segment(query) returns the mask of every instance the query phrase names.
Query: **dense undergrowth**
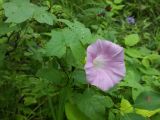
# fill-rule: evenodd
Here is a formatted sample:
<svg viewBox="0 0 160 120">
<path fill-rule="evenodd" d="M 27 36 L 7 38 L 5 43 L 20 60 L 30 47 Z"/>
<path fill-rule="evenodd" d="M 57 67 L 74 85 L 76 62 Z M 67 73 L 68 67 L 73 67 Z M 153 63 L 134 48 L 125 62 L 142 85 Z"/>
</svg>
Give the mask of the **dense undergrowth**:
<svg viewBox="0 0 160 120">
<path fill-rule="evenodd" d="M 82 0 L 0 0 L 0 120 L 88 120 L 159 120 L 160 116 L 160 54 L 160 0 Z M 109 40 L 124 47 L 125 51 L 126 75 L 124 79 L 117 85 L 108 91 L 104 92 L 90 85 L 86 81 L 86 77 L 84 69 L 86 50 L 87 46 L 99 38 Z"/>
</svg>

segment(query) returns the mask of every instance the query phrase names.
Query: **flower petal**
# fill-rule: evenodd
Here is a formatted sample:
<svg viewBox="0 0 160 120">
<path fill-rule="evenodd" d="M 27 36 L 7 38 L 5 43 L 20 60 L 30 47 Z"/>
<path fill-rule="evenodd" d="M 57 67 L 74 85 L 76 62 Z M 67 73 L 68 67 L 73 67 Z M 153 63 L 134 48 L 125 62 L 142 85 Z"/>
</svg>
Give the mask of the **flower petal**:
<svg viewBox="0 0 160 120">
<path fill-rule="evenodd" d="M 120 82 L 120 80 L 124 77 L 120 76 L 122 75 L 116 74 L 113 72 L 109 71 L 108 74 L 108 75 L 114 84 L 116 84 Z"/>
<path fill-rule="evenodd" d="M 97 40 L 97 42 L 91 45 L 93 46 L 97 45 L 98 46 L 93 48 L 97 48 L 96 51 L 97 49 L 96 53 L 98 54 L 101 54 L 105 56 L 110 60 L 121 61 L 123 61 L 124 55 L 124 51 L 122 47 L 116 44 L 109 41 L 103 40 Z"/>
<path fill-rule="evenodd" d="M 105 54 L 107 54 L 107 56 L 108 56 L 110 60 L 119 61 L 123 61 L 124 57 L 124 55 L 123 48 L 118 45 L 108 41 L 105 41 L 106 48 L 105 46 L 106 49 Z"/>
<path fill-rule="evenodd" d="M 116 75 L 118 75 L 122 77 L 122 79 L 125 75 L 125 66 L 124 62 L 113 62 L 109 64 L 108 69 Z"/>
<path fill-rule="evenodd" d="M 113 82 L 110 78 L 106 73 L 105 71 L 101 70 L 99 70 L 98 73 L 94 73 L 97 75 L 94 77 L 94 80 L 92 80 L 91 84 L 99 88 L 104 91 L 108 90 L 109 88 L 113 87 L 114 83 Z"/>
<path fill-rule="evenodd" d="M 90 44 L 92 45 L 88 46 L 87 51 L 87 56 L 90 55 L 93 59 L 97 56 L 98 52 L 98 49 L 96 44 Z"/>
<path fill-rule="evenodd" d="M 87 68 L 86 70 L 87 80 L 89 83 L 93 82 L 97 76 L 97 74 L 98 74 L 96 69 L 92 68 Z"/>
</svg>

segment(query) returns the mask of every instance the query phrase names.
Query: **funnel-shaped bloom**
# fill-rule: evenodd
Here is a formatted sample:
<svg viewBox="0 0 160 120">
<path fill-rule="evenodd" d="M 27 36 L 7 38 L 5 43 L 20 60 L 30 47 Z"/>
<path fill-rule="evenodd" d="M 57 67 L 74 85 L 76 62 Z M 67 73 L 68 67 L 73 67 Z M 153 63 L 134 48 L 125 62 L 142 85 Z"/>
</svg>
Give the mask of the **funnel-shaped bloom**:
<svg viewBox="0 0 160 120">
<path fill-rule="evenodd" d="M 88 45 L 87 52 L 87 60 L 85 65 L 85 69 L 87 78 L 87 80 L 90 84 L 95 86 L 99 88 L 104 91 L 105 91 L 112 87 L 121 80 L 122 80 L 125 75 L 125 68 L 124 57 L 124 53 L 123 48 L 118 45 L 108 41 L 102 40 L 97 40 L 97 41 L 89 46 Z"/>
<path fill-rule="evenodd" d="M 127 22 L 130 24 L 135 24 L 135 20 L 134 17 L 127 17 Z"/>
</svg>

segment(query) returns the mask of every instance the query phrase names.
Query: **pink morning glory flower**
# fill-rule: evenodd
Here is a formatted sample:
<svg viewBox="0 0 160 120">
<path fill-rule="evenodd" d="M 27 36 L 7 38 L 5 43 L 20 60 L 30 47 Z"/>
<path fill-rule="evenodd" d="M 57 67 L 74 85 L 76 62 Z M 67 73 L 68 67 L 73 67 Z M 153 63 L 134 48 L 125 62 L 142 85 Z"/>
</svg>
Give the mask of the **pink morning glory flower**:
<svg viewBox="0 0 160 120">
<path fill-rule="evenodd" d="M 104 91 L 108 90 L 109 89 L 119 82 L 121 80 L 122 80 L 125 75 L 125 70 L 124 55 L 124 51 L 122 47 L 116 44 L 109 41 L 103 40 L 97 40 L 96 42 L 88 46 L 87 51 L 87 56 L 86 60 L 85 69 L 87 80 L 90 84 L 95 86 Z"/>
</svg>

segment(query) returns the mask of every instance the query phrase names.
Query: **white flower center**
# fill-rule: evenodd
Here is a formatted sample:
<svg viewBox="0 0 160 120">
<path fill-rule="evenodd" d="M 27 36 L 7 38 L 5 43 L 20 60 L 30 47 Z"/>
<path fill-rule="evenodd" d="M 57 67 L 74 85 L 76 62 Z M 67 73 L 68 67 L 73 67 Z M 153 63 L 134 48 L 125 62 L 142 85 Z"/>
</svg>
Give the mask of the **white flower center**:
<svg viewBox="0 0 160 120">
<path fill-rule="evenodd" d="M 93 60 L 93 64 L 95 68 L 101 68 L 105 67 L 106 63 L 107 65 L 107 60 L 103 58 L 105 57 L 101 56 L 98 56 Z"/>
</svg>

